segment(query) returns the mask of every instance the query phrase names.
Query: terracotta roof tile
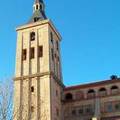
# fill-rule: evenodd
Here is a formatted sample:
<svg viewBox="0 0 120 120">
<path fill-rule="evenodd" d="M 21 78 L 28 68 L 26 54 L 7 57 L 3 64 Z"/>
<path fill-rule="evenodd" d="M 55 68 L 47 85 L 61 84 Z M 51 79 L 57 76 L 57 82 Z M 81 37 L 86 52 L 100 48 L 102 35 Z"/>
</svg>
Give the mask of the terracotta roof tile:
<svg viewBox="0 0 120 120">
<path fill-rule="evenodd" d="M 97 87 L 98 86 L 110 84 L 120 82 L 120 78 L 112 80 L 106 80 L 92 83 L 85 84 L 73 86 L 64 87 L 66 88 L 64 89 L 65 91 L 70 90 L 82 89 L 90 87 Z"/>
</svg>

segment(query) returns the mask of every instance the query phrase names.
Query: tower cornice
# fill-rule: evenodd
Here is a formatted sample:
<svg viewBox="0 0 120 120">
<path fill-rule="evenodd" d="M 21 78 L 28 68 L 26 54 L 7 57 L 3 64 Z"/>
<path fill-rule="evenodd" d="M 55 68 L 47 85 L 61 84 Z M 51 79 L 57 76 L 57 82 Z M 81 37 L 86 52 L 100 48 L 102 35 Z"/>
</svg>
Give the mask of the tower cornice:
<svg viewBox="0 0 120 120">
<path fill-rule="evenodd" d="M 53 30 L 56 34 L 60 41 L 62 38 L 60 34 L 50 19 L 46 19 L 46 20 L 41 21 L 30 24 L 23 25 L 16 28 L 16 31 L 18 31 L 31 28 L 32 27 L 41 26 L 39 25 L 49 24 L 49 25 Z"/>
<path fill-rule="evenodd" d="M 63 82 L 61 82 L 61 80 L 52 72 L 42 72 L 44 73 L 39 73 L 25 76 L 15 77 L 12 79 L 15 81 L 24 80 L 32 78 L 40 77 L 49 76 L 53 77 L 56 82 L 63 88 L 65 88 L 65 84 L 64 86 Z"/>
</svg>

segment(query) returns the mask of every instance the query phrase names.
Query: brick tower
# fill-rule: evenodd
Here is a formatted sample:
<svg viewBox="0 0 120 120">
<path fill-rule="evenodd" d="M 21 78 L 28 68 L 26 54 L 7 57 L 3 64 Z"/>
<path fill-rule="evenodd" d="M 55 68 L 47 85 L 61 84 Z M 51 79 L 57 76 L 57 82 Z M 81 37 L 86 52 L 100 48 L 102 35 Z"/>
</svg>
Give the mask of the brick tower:
<svg viewBox="0 0 120 120">
<path fill-rule="evenodd" d="M 61 102 L 63 85 L 62 79 L 61 68 L 60 45 L 61 37 L 60 35 L 50 20 L 46 18 L 45 11 L 45 5 L 43 1 L 41 0 L 35 0 L 33 7 L 33 14 L 31 18 L 27 24 L 19 27 L 15 30 L 17 30 L 17 39 L 16 60 L 16 67 L 15 71 L 14 88 L 14 120 L 62 120 L 62 112 L 61 110 L 62 106 Z"/>
</svg>

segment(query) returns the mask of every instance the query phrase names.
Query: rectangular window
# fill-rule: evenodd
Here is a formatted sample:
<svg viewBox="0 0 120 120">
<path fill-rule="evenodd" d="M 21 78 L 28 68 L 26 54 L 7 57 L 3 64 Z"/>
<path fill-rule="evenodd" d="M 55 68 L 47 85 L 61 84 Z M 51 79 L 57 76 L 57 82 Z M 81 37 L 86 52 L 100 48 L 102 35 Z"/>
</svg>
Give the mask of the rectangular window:
<svg viewBox="0 0 120 120">
<path fill-rule="evenodd" d="M 33 46 L 30 50 L 30 57 L 32 60 L 35 56 L 35 51 Z"/>
<path fill-rule="evenodd" d="M 105 112 L 113 112 L 113 107 L 112 102 L 106 102 L 104 106 L 105 108 Z"/>
<path fill-rule="evenodd" d="M 79 112 L 80 115 L 84 113 L 82 108 L 80 108 L 78 112 Z"/>
<path fill-rule="evenodd" d="M 56 108 L 56 115 L 59 116 L 59 109 Z"/>
<path fill-rule="evenodd" d="M 89 107 L 87 108 L 86 109 L 86 113 L 90 113 L 91 109 Z"/>
<path fill-rule="evenodd" d="M 72 110 L 72 115 L 76 115 L 76 110 Z"/>
<path fill-rule="evenodd" d="M 26 60 L 27 56 L 27 51 L 28 50 L 24 49 L 22 51 L 22 60 Z"/>
<path fill-rule="evenodd" d="M 38 57 L 43 57 L 43 46 L 39 46 L 38 49 Z"/>
<path fill-rule="evenodd" d="M 85 113 L 88 114 L 94 114 L 94 107 L 91 105 L 86 105 L 85 108 Z"/>
<path fill-rule="evenodd" d="M 115 112 L 116 111 L 120 111 L 120 102 L 116 102 L 114 105 Z"/>
<path fill-rule="evenodd" d="M 53 33 L 51 31 L 50 36 L 51 41 L 53 44 Z"/>
<path fill-rule="evenodd" d="M 34 112 L 34 106 L 31 106 L 31 112 Z"/>
<path fill-rule="evenodd" d="M 31 88 L 31 92 L 34 92 L 34 87 L 32 86 Z"/>
</svg>

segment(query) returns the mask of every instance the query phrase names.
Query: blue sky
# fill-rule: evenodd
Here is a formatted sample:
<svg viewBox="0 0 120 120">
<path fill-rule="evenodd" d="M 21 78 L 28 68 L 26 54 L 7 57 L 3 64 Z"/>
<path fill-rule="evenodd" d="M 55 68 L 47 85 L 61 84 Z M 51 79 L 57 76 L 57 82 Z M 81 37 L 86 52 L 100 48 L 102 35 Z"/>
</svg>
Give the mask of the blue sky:
<svg viewBox="0 0 120 120">
<path fill-rule="evenodd" d="M 120 0 L 61 0 L 45 0 L 46 6 L 46 12 L 47 16 L 51 19 L 61 34 L 63 38 L 61 44 L 62 63 L 63 75 L 64 81 L 66 85 L 71 85 L 80 84 L 88 82 L 92 82 L 107 79 L 113 74 L 120 75 L 120 16 Z M 16 35 L 15 28 L 19 25 L 24 24 L 28 21 L 32 14 L 32 8 L 33 0 L 15 0 L 9 1 L 2 0 L 0 10 L 0 39 L 1 43 L 0 52 L 0 80 L 14 76 L 15 55 L 16 45 Z"/>
</svg>

